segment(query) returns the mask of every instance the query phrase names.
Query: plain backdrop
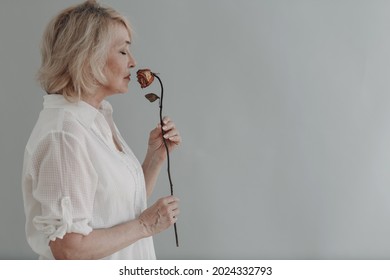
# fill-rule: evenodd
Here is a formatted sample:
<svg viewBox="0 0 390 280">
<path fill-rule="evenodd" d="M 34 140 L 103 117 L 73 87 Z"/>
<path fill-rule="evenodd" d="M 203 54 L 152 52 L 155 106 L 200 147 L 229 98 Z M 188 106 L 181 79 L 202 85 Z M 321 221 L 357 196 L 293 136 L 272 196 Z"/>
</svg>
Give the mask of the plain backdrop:
<svg viewBox="0 0 390 280">
<path fill-rule="evenodd" d="M 159 73 L 165 87 L 164 114 L 172 117 L 181 131 L 184 143 L 171 156 L 172 176 L 176 195 L 181 199 L 181 213 L 178 225 L 180 247 L 176 248 L 172 228 L 154 237 L 158 259 L 390 259 L 390 251 L 390 2 L 386 0 L 189 0 L 105 0 L 105 4 L 112 6 L 129 18 L 135 32 L 132 48 L 138 68 L 148 67 Z M 41 108 L 44 94 L 35 80 L 35 75 L 40 63 L 39 45 L 44 28 L 50 19 L 63 8 L 79 2 L 70 0 L 1 0 L 0 5 L 0 219 L 0 259 L 37 259 L 25 240 L 24 225 L 25 220 L 21 189 L 21 177 L 24 148 Z M 156 84 L 144 91 L 135 81 L 135 69 L 128 93 L 110 97 L 118 127 L 138 158 L 143 161 L 149 131 L 158 123 L 158 106 L 147 101 L 142 94 L 160 90 Z M 164 166 L 151 202 L 170 193 Z"/>
</svg>

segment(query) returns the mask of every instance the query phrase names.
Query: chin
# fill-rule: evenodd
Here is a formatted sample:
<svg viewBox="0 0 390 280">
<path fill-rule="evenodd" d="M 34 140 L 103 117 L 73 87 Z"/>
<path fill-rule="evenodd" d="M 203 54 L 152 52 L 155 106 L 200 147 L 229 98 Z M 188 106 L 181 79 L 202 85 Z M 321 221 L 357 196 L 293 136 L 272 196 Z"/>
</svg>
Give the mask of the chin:
<svg viewBox="0 0 390 280">
<path fill-rule="evenodd" d="M 123 94 L 128 92 L 128 87 L 125 87 L 121 88 L 117 88 L 117 90 L 115 92 L 118 94 Z"/>
<path fill-rule="evenodd" d="M 125 88 L 123 89 L 118 93 L 124 94 L 128 92 L 128 88 Z"/>
</svg>

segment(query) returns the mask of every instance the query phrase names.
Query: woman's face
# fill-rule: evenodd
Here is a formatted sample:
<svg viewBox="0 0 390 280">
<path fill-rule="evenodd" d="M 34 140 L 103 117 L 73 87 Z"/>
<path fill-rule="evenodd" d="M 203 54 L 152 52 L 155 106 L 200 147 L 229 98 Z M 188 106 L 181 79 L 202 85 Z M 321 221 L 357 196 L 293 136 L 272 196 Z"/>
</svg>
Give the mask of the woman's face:
<svg viewBox="0 0 390 280">
<path fill-rule="evenodd" d="M 130 68 L 135 67 L 136 63 L 129 49 L 130 45 L 130 40 L 128 32 L 125 26 L 117 24 L 115 27 L 113 34 L 113 41 L 108 54 L 107 61 L 103 71 L 107 79 L 107 83 L 103 87 L 108 96 L 116 93 L 124 93 L 128 91 L 128 85 L 130 81 Z"/>
</svg>

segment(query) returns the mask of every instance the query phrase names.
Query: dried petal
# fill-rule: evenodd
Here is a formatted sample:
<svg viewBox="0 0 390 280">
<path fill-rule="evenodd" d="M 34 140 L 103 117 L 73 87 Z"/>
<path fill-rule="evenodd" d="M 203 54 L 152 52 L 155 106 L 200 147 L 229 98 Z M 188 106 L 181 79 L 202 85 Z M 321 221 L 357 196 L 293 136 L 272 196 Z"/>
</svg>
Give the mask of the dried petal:
<svg viewBox="0 0 390 280">
<path fill-rule="evenodd" d="M 141 88 L 145 88 L 149 86 L 154 80 L 154 76 L 150 69 L 141 69 L 137 71 L 137 79 L 139 83 L 141 86 Z"/>
<path fill-rule="evenodd" d="M 153 102 L 160 98 L 160 97 L 153 93 L 148 93 L 150 94 L 146 94 L 145 97 L 151 102 Z"/>
</svg>

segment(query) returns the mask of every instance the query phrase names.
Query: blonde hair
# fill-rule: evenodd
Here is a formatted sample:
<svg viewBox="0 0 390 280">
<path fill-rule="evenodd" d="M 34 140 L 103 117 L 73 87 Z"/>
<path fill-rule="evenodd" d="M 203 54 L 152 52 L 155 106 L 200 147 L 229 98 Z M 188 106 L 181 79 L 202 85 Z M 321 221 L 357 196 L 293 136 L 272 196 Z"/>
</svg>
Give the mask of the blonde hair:
<svg viewBox="0 0 390 280">
<path fill-rule="evenodd" d="M 103 7 L 95 1 L 85 1 L 84 3 L 65 9 L 50 21 L 44 33 L 41 46 L 42 63 L 38 73 L 38 80 L 45 91 L 49 94 L 62 94 L 70 101 L 75 101 L 80 100 L 83 95 L 93 95 L 94 89 L 100 85 L 105 84 L 106 78 L 103 73 L 103 69 L 106 63 L 108 51 L 112 40 L 113 27 L 117 24 L 123 24 L 127 29 L 131 38 L 131 28 L 126 18 L 110 7 Z"/>
</svg>

